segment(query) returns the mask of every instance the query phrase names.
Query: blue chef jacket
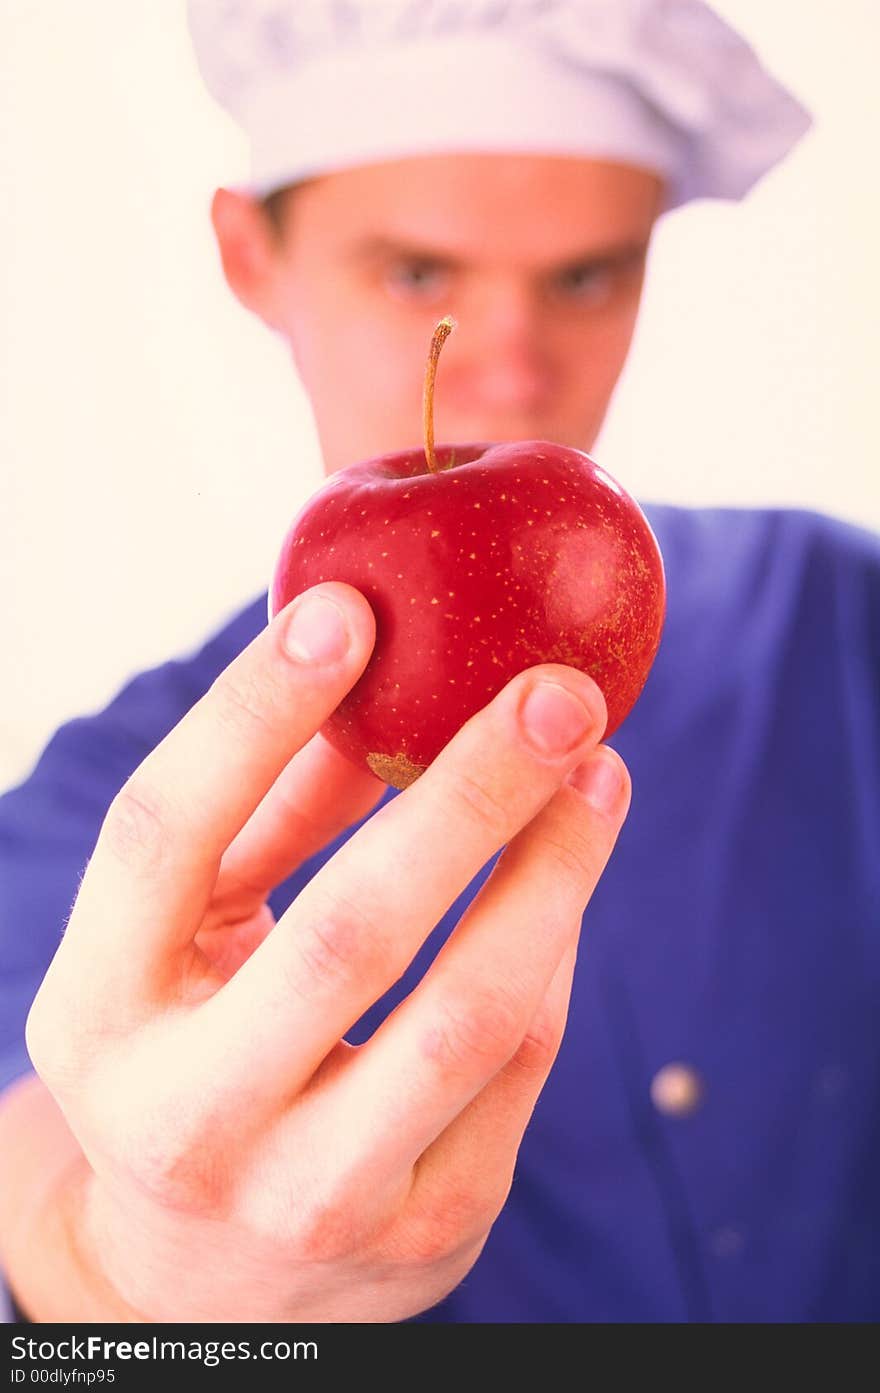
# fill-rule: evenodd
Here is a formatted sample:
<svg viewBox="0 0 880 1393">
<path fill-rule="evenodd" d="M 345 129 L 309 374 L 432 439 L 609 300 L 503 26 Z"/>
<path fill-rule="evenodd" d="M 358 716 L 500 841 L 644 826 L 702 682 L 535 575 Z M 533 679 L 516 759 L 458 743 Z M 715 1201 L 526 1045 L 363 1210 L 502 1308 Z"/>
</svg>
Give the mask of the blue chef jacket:
<svg viewBox="0 0 880 1393">
<path fill-rule="evenodd" d="M 606 872 L 587 909 L 566 1037 L 524 1140 L 510 1197 L 474 1269 L 445 1301 L 418 1319 L 463 1322 L 877 1321 L 880 1317 L 880 537 L 804 510 L 689 510 L 660 506 L 646 509 L 666 560 L 669 614 L 661 648 L 642 698 L 612 741 L 631 768 L 633 807 Z M 56 945 L 108 803 L 127 776 L 265 622 L 265 597 L 260 597 L 196 654 L 136 677 L 103 712 L 60 728 L 27 781 L 0 801 L 0 1087 L 28 1068 L 22 1033 L 27 1010 Z M 443 920 L 400 983 L 368 1013 L 349 1038 L 363 1040 L 418 978 L 495 862 L 493 858 Z M 651 1082 L 671 1064 L 700 1089 L 696 1108 L 678 1111 Z M 354 829 L 350 829 L 276 891 L 271 903 L 278 914 Z"/>
</svg>

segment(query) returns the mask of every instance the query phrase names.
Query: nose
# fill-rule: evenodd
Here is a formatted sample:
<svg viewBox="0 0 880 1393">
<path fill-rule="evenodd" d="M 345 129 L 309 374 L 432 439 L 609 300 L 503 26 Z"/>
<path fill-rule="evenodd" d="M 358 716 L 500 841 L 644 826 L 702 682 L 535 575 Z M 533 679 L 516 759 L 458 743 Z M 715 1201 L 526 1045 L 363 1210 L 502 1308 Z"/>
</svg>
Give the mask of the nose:
<svg viewBox="0 0 880 1393">
<path fill-rule="evenodd" d="M 554 376 L 546 326 L 534 296 L 528 288 L 516 285 L 484 286 L 478 303 L 469 305 L 465 314 L 458 315 L 459 327 L 453 338 L 457 351 L 454 368 L 450 363 L 445 389 L 451 402 L 464 411 L 488 415 L 501 412 L 513 416 L 533 413 L 545 408 L 553 386 Z"/>
</svg>

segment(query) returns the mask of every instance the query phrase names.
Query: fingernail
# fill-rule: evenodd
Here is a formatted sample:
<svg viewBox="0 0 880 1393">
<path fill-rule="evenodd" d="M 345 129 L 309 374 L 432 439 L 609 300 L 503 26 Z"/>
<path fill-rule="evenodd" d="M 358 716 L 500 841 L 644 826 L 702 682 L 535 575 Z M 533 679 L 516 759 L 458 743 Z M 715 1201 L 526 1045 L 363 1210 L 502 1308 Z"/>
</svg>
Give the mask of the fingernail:
<svg viewBox="0 0 880 1393">
<path fill-rule="evenodd" d="M 347 622 L 344 615 L 334 602 L 321 594 L 303 596 L 296 603 L 288 622 L 284 641 L 287 653 L 299 662 L 324 663 L 336 662 L 344 656 L 349 646 L 350 636 Z"/>
<path fill-rule="evenodd" d="M 620 769 L 613 757 L 597 752 L 587 761 L 577 766 L 566 781 L 580 792 L 587 802 L 598 811 L 604 814 L 609 814 L 613 812 L 620 796 L 622 784 Z"/>
<path fill-rule="evenodd" d="M 561 755 L 575 748 L 593 724 L 593 717 L 584 704 L 558 683 L 542 681 L 531 688 L 522 705 L 520 715 L 524 731 L 531 744 L 542 754 Z"/>
</svg>

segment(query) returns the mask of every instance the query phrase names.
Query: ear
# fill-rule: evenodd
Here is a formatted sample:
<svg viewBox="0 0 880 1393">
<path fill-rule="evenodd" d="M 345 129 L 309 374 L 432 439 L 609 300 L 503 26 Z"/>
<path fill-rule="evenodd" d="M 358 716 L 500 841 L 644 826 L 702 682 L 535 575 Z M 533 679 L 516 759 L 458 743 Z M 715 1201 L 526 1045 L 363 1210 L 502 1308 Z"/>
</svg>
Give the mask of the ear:
<svg viewBox="0 0 880 1393">
<path fill-rule="evenodd" d="M 272 312 L 277 255 L 276 234 L 260 204 L 247 195 L 221 188 L 215 192 L 211 207 L 211 216 L 226 281 L 233 293 L 244 307 L 257 315 L 270 328 L 277 328 Z"/>
</svg>

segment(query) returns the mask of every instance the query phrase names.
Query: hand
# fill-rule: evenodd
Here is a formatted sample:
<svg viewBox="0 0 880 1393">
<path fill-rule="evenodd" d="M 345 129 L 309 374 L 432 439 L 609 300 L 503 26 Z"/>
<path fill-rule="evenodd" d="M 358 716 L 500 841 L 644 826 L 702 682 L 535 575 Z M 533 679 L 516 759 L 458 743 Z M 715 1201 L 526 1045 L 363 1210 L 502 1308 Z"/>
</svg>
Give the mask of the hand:
<svg viewBox="0 0 880 1393">
<path fill-rule="evenodd" d="M 29 1015 L 28 1044 L 36 1069 L 56 1098 L 90 1165 L 75 1219 L 82 1259 L 133 1318 L 148 1321 L 386 1321 L 406 1318 L 442 1299 L 473 1265 L 509 1192 L 518 1146 L 563 1034 L 581 917 L 627 812 L 630 781 L 620 758 L 598 743 L 607 719 L 602 695 L 589 677 L 555 664 L 521 673 L 458 733 L 422 777 L 368 820 L 313 878 L 275 925 L 265 900 L 274 885 L 374 805 L 385 786 L 338 755 L 316 732 L 359 676 L 375 641 L 373 615 L 363 596 L 344 584 L 316 586 L 326 610 L 306 631 L 324 642 L 312 659 L 292 636 L 307 600 L 298 598 L 244 651 L 132 776 L 108 812 L 68 927 Z M 422 982 L 364 1045 L 353 1048 L 342 1036 L 399 976 L 449 906 L 502 845 L 499 863 Z M 338 645 L 330 642 L 333 607 L 342 620 Z M 538 722 L 529 736 L 521 716 L 527 704 Z"/>
</svg>

